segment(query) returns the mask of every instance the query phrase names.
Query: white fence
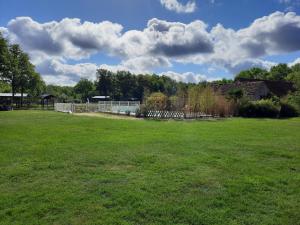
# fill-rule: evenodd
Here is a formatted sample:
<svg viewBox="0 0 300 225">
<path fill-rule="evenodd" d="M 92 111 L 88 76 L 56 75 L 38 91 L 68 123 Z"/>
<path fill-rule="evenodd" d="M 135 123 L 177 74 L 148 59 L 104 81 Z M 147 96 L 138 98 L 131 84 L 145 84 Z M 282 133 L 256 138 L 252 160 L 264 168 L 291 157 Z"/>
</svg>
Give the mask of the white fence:
<svg viewBox="0 0 300 225">
<path fill-rule="evenodd" d="M 72 112 L 72 107 L 73 109 L 72 105 L 74 104 L 70 103 L 55 103 L 54 108 L 55 111 L 64 112 Z"/>
<path fill-rule="evenodd" d="M 124 114 L 130 112 L 130 114 L 135 114 L 135 113 L 139 108 L 140 110 L 140 102 L 136 101 L 101 101 L 97 103 L 96 103 L 74 104 L 76 103 L 55 103 L 55 111 L 64 112 L 71 112 L 75 113 L 86 112 L 102 112 L 117 113 Z"/>
</svg>

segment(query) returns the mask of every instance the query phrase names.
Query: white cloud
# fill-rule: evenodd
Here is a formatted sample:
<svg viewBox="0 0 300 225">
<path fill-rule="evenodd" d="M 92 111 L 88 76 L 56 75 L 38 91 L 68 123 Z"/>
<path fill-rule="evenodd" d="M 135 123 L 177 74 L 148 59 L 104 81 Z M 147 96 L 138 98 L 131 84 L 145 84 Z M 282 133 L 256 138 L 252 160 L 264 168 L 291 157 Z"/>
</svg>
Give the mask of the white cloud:
<svg viewBox="0 0 300 225">
<path fill-rule="evenodd" d="M 124 33 L 122 25 L 106 21 L 98 23 L 82 22 L 78 19 L 66 18 L 60 21 L 53 21 L 45 23 L 40 23 L 28 17 L 18 17 L 10 21 L 6 27 L 0 27 L 0 31 L 13 43 L 19 43 L 25 51 L 29 52 L 33 61 L 37 66 L 38 70 L 50 80 L 49 76 L 60 76 L 65 83 L 68 76 L 72 82 L 84 77 L 95 78 L 95 71 L 98 65 L 88 63 L 82 64 L 68 65 L 68 59 L 78 60 L 89 57 L 94 54 L 103 53 L 113 57 L 117 57 L 120 61 L 120 65 L 100 65 L 113 70 L 127 70 L 137 73 L 150 73 L 156 69 L 171 68 L 173 63 L 189 63 L 209 66 L 211 72 L 213 68 L 223 68 L 234 74 L 244 69 L 254 66 L 269 68 L 275 63 L 261 59 L 266 56 L 295 52 L 300 50 L 300 16 L 294 13 L 276 12 L 270 15 L 255 20 L 250 26 L 237 30 L 226 28 L 222 25 L 218 24 L 210 29 L 203 21 L 198 20 L 188 23 L 170 22 L 154 18 L 148 21 L 147 26 L 142 30 L 129 30 Z M 173 73 L 173 77 L 191 77 L 186 74 L 180 76 Z"/>
<path fill-rule="evenodd" d="M 39 23 L 33 20 L 29 17 L 18 17 L 12 20 L 8 23 L 7 30 L 9 33 L 8 37 L 12 42 L 21 44 L 24 49 L 32 53 L 33 55 L 42 53 L 54 57 L 79 60 L 77 59 L 87 58 L 91 55 L 102 51 L 106 51 L 112 48 L 112 45 L 119 37 L 123 28 L 121 25 L 106 21 L 98 23 L 85 22 L 81 23 L 80 19 L 76 19 L 65 18 L 59 22 L 53 21 L 46 23 Z"/>
<path fill-rule="evenodd" d="M 297 64 L 300 64 L 300 58 L 298 58 L 296 59 L 292 62 L 287 65 L 292 66 L 293 66 Z"/>
<path fill-rule="evenodd" d="M 185 4 L 180 3 L 178 0 L 160 0 L 160 3 L 167 9 L 171 11 L 174 11 L 178 13 L 190 13 L 195 12 L 197 8 L 196 4 L 194 0 L 191 0 L 189 1 Z"/>
<path fill-rule="evenodd" d="M 38 63 L 37 70 L 41 73 L 42 73 L 44 78 L 46 82 L 53 84 L 68 85 L 72 85 L 79 81 L 82 78 L 90 79 L 91 80 L 95 80 L 96 78 L 96 71 L 99 67 L 95 64 L 91 63 L 80 63 L 72 65 L 70 64 L 64 63 L 58 60 L 53 59 L 51 60 L 46 60 L 39 64 Z"/>
<path fill-rule="evenodd" d="M 199 83 L 199 82 L 207 80 L 207 77 L 204 75 L 198 74 L 192 73 L 194 72 L 179 73 L 172 71 L 168 71 L 166 72 L 160 73 L 160 75 L 164 75 L 169 77 L 177 81 L 182 82 L 195 83 Z"/>
<path fill-rule="evenodd" d="M 54 76 L 50 75 L 43 75 L 43 77 L 44 81 L 48 84 L 64 86 L 75 86 L 77 82 L 71 79 L 70 78 L 69 76 L 61 75 Z"/>
</svg>

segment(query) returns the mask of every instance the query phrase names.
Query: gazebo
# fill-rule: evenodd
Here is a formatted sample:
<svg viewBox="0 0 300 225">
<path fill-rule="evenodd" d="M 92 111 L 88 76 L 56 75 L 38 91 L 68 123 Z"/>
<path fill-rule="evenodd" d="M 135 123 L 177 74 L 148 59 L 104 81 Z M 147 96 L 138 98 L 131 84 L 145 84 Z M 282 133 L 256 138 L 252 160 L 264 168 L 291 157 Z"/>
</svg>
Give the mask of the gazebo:
<svg viewBox="0 0 300 225">
<path fill-rule="evenodd" d="M 45 94 L 41 95 L 41 104 L 43 109 L 44 109 L 46 105 L 47 110 L 49 108 L 49 104 L 52 106 L 50 107 L 54 107 L 55 100 L 55 96 L 51 94 Z"/>
</svg>

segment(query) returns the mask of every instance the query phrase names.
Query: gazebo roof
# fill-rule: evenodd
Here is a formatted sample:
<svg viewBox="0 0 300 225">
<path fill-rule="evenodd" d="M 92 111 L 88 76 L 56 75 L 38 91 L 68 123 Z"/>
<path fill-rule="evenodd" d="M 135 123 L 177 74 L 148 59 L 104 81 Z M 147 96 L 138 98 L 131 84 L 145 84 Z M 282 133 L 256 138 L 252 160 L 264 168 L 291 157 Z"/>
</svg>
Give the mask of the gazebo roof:
<svg viewBox="0 0 300 225">
<path fill-rule="evenodd" d="M 109 96 L 96 96 L 92 97 L 92 99 L 108 99 L 111 97 Z"/>
<path fill-rule="evenodd" d="M 45 99 L 46 98 L 51 98 L 56 97 L 54 95 L 50 94 L 43 94 L 42 96 L 41 94 L 41 98 Z"/>
</svg>

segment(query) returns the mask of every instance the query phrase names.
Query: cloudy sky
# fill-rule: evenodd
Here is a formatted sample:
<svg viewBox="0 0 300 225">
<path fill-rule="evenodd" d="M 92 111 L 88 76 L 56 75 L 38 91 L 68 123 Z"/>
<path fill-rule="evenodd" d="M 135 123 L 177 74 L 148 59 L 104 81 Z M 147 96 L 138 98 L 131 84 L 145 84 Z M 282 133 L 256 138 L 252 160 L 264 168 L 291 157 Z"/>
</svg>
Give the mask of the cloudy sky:
<svg viewBox="0 0 300 225">
<path fill-rule="evenodd" d="M 95 79 L 95 72 L 98 67 L 114 70 L 128 70 L 134 73 L 154 73 L 167 75 L 177 80 L 192 82 L 197 82 L 204 79 L 211 80 L 222 78 L 231 78 L 241 70 L 254 66 L 269 68 L 279 62 L 290 63 L 300 62 L 300 0 L 63 0 L 0 0 L 0 31 L 12 43 L 18 43 L 29 53 L 32 61 L 47 83 L 62 85 L 73 85 L 81 78 Z"/>
</svg>

